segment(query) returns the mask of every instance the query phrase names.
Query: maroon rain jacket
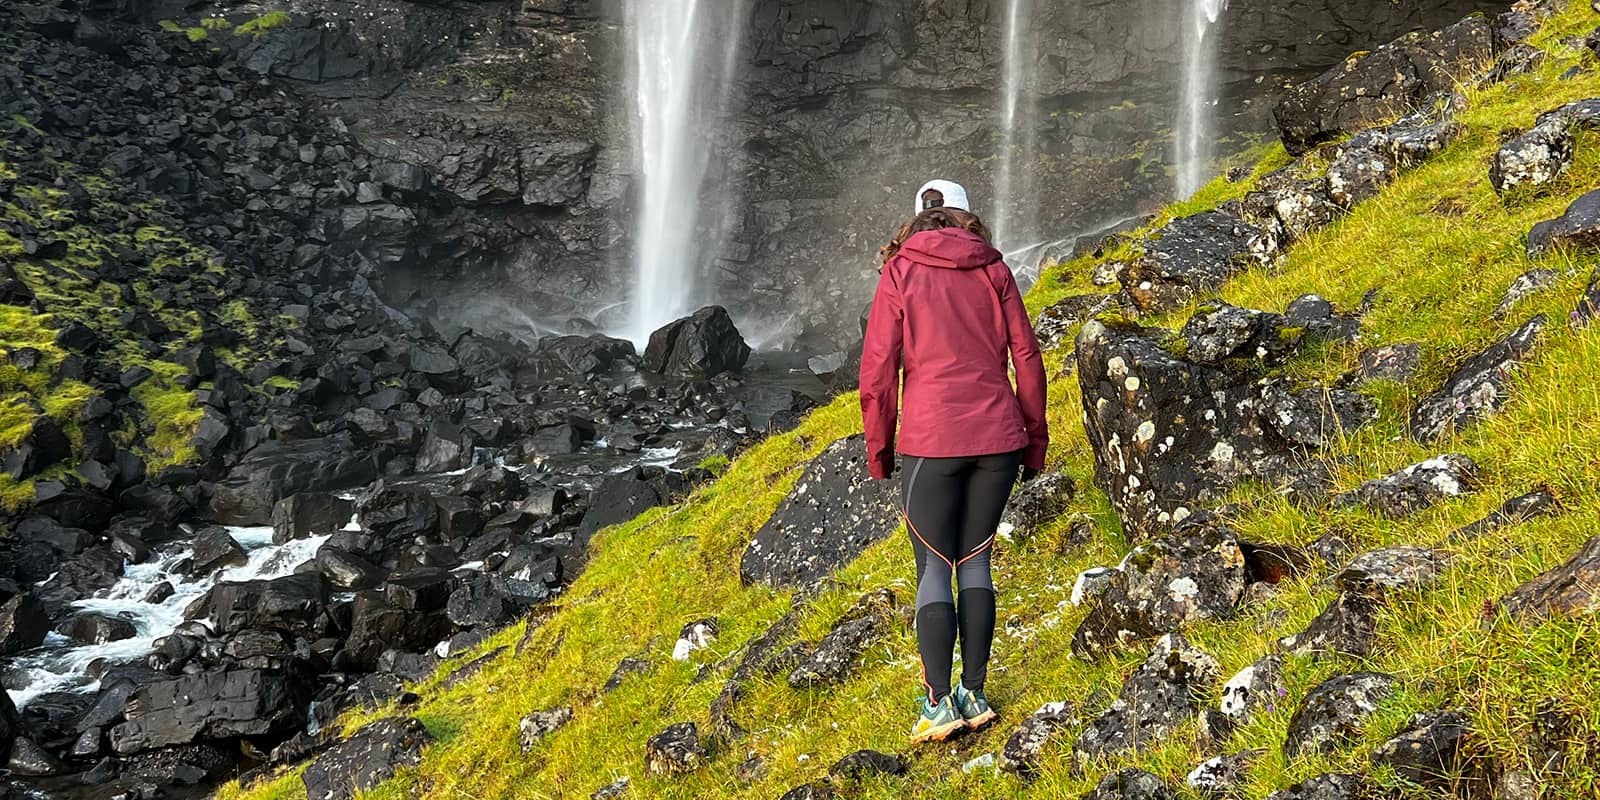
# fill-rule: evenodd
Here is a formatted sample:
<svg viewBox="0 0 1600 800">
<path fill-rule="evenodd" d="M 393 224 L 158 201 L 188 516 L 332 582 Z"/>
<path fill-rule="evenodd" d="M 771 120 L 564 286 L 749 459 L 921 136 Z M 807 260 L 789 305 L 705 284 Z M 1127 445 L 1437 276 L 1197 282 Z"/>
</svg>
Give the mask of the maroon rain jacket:
<svg viewBox="0 0 1600 800">
<path fill-rule="evenodd" d="M 884 266 L 870 312 L 860 371 L 861 398 L 871 477 L 882 479 L 893 473 L 897 417 L 900 421 L 898 453 L 920 457 L 955 457 L 997 454 L 1024 450 L 1023 465 L 1042 469 L 1048 443 L 1045 375 L 1038 344 L 1013 275 L 999 252 L 976 235 L 962 229 L 949 228 L 913 234 Z M 1008 373 L 1008 358 L 1016 373 L 1015 389 Z M 904 375 L 903 412 L 900 403 L 902 362 Z"/>
</svg>

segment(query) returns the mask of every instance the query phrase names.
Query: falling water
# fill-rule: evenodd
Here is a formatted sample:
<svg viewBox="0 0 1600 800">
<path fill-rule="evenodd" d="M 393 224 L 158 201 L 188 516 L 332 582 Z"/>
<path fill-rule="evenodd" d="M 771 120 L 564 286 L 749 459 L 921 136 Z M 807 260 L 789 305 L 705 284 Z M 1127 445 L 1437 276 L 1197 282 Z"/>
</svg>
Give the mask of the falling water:
<svg viewBox="0 0 1600 800">
<path fill-rule="evenodd" d="M 1017 247 L 1019 240 L 1033 235 L 1033 178 L 1032 171 L 1036 147 L 1035 131 L 1037 102 L 1030 81 L 1034 67 L 1033 0 L 1008 0 L 1006 23 L 1000 128 L 1001 150 L 995 183 L 992 218 L 994 234 L 1002 249 Z"/>
<path fill-rule="evenodd" d="M 1175 190 L 1179 198 L 1188 198 L 1203 185 L 1208 171 L 1211 152 L 1211 109 L 1216 101 L 1216 59 L 1218 48 L 1219 22 L 1228 0 L 1185 0 L 1188 6 L 1183 31 L 1184 63 L 1176 140 L 1175 160 L 1177 171 Z"/>
<path fill-rule="evenodd" d="M 625 20 L 632 43 L 630 64 L 634 96 L 634 123 L 637 169 L 642 185 L 634 242 L 636 280 L 630 338 L 642 342 L 657 327 L 691 311 L 697 296 L 695 278 L 701 259 L 715 252 L 701 232 L 702 193 L 714 143 L 716 120 L 726 100 L 735 66 L 736 36 L 742 17 L 738 3 L 727 0 L 627 0 Z"/>
</svg>

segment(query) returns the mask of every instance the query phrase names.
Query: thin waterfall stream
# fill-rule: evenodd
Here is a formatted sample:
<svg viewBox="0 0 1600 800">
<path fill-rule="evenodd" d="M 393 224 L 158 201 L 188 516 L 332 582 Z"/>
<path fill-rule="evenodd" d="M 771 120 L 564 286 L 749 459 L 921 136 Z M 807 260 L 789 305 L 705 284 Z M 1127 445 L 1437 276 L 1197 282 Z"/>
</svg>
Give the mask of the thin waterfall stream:
<svg viewBox="0 0 1600 800">
<path fill-rule="evenodd" d="M 1216 62 L 1219 48 L 1220 24 L 1228 0 L 1185 0 L 1187 6 L 1182 39 L 1184 57 L 1175 141 L 1174 161 L 1176 166 L 1175 195 L 1181 199 L 1190 197 L 1205 183 L 1210 170 L 1214 132 L 1213 110 L 1217 100 L 1217 74 Z"/>
</svg>

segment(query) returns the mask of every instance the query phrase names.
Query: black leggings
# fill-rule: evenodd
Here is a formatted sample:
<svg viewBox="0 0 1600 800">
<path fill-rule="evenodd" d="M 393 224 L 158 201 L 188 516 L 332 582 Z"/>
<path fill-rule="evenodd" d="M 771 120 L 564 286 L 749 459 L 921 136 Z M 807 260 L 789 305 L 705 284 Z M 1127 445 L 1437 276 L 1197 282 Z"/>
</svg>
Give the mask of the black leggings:
<svg viewBox="0 0 1600 800">
<path fill-rule="evenodd" d="M 916 626 L 924 680 L 931 702 L 937 703 L 950 693 L 954 649 L 959 631 L 963 664 L 962 685 L 969 689 L 982 689 L 986 676 L 996 618 L 995 595 L 990 568 L 990 550 L 999 521 L 1018 475 L 1021 457 L 1020 453 L 954 458 L 904 458 L 902 497 L 918 573 Z M 959 589 L 959 609 L 951 587 L 953 578 Z"/>
</svg>

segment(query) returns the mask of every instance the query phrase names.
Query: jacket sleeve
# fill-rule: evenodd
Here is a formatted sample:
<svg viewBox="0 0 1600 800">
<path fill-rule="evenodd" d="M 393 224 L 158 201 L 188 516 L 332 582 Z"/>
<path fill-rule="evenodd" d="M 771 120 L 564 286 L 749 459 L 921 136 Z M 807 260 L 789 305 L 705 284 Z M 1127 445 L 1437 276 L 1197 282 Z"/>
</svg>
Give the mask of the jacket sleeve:
<svg viewBox="0 0 1600 800">
<path fill-rule="evenodd" d="M 871 307 L 863 345 L 860 373 L 860 396 L 868 455 L 869 472 L 874 479 L 886 479 L 894 470 L 895 437 L 898 411 L 903 338 L 902 327 L 904 308 L 892 265 L 885 265 Z"/>
<path fill-rule="evenodd" d="M 1001 304 L 1006 323 L 1010 354 L 1016 377 L 1016 389 L 1030 443 L 1024 452 L 1023 465 L 1035 469 L 1044 468 L 1049 439 L 1046 413 L 1047 397 L 1045 372 L 1037 339 L 1014 277 L 1010 269 L 1001 264 Z"/>
</svg>

